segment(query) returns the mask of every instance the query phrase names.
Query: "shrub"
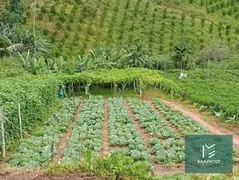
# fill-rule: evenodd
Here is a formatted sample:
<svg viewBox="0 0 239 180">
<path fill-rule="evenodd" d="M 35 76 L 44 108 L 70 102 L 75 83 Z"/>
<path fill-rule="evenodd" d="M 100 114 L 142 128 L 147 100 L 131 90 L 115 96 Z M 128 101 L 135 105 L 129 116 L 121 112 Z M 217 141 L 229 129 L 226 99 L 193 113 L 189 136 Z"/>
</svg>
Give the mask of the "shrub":
<svg viewBox="0 0 239 180">
<path fill-rule="evenodd" d="M 204 48 L 200 51 L 199 52 L 197 57 L 196 64 L 202 66 L 206 67 L 207 66 L 209 62 L 220 62 L 225 60 L 228 59 L 229 55 L 229 48 L 221 41 L 217 42 L 216 42 L 213 44 Z"/>
</svg>

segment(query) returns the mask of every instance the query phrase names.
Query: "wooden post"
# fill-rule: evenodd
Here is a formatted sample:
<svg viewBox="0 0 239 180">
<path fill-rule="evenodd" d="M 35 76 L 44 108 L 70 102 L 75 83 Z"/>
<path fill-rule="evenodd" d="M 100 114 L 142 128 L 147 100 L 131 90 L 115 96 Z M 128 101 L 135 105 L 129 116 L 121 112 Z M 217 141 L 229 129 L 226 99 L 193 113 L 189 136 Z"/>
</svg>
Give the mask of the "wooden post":
<svg viewBox="0 0 239 180">
<path fill-rule="evenodd" d="M 91 83 L 87 83 L 85 87 L 85 94 L 89 96 L 90 96 L 90 87 Z"/>
<path fill-rule="evenodd" d="M 139 92 L 142 99 L 143 99 L 144 95 L 144 85 L 142 81 L 140 79 L 139 84 Z"/>
<path fill-rule="evenodd" d="M 20 133 L 20 137 L 22 140 L 22 124 L 21 111 L 21 106 L 19 102 L 18 104 L 18 113 L 19 121 Z"/>
<path fill-rule="evenodd" d="M 172 89 L 170 91 L 170 99 L 173 99 L 173 93 L 174 93 Z"/>
<path fill-rule="evenodd" d="M 4 126 L 3 111 L 3 110 L 0 106 L 0 120 L 1 132 L 2 146 L 2 158 L 5 159 L 6 153 L 5 144 L 6 146 L 5 142 L 5 139 Z"/>
<path fill-rule="evenodd" d="M 75 99 L 74 90 L 74 86 L 72 82 L 72 91 L 73 101 L 74 107 L 75 105 Z"/>
<path fill-rule="evenodd" d="M 118 86 L 116 82 L 114 82 L 114 97 L 116 97 L 117 93 L 117 86 Z"/>
<path fill-rule="evenodd" d="M 134 92 L 136 92 L 136 82 L 134 81 L 133 80 Z"/>
</svg>

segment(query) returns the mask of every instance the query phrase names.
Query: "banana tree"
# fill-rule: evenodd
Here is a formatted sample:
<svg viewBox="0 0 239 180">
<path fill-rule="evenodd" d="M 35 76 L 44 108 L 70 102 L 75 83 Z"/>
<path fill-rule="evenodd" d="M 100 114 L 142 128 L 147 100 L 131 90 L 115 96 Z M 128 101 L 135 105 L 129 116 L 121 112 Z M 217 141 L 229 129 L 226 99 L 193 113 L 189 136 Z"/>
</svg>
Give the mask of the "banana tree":
<svg viewBox="0 0 239 180">
<path fill-rule="evenodd" d="M 118 68 L 120 67 L 119 63 L 119 59 L 123 56 L 121 54 L 117 52 L 114 48 L 108 47 L 102 47 L 98 46 L 95 48 L 90 50 L 90 54 L 88 56 L 84 56 L 78 55 L 77 60 L 77 69 L 78 71 L 91 70 L 95 70 L 100 68 L 107 69 Z"/>
<path fill-rule="evenodd" d="M 136 42 L 133 47 L 128 46 L 125 50 L 125 61 L 129 67 L 143 67 L 147 66 L 146 55 L 146 51 L 142 42 L 143 41 L 138 41 L 140 42 Z"/>
<path fill-rule="evenodd" d="M 27 53 L 21 53 L 17 52 L 16 54 L 17 58 L 21 61 L 23 68 L 27 70 L 27 72 L 30 68 L 30 52 L 28 49 Z"/>
<path fill-rule="evenodd" d="M 24 69 L 31 73 L 35 75 L 40 73 L 45 72 L 47 71 L 47 67 L 44 57 L 31 57 L 30 50 L 29 50 L 25 53 L 21 53 L 17 52 L 16 55 L 21 62 Z"/>
</svg>

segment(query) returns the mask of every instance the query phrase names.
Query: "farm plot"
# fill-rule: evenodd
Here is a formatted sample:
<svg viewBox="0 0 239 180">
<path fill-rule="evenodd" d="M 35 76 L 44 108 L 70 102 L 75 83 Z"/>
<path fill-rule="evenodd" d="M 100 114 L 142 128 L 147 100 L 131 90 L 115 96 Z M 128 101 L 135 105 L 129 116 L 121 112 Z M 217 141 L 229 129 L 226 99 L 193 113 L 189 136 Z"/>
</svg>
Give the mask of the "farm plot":
<svg viewBox="0 0 239 180">
<path fill-rule="evenodd" d="M 50 116 L 48 120 L 44 124 L 41 128 L 34 132 L 32 136 L 21 141 L 20 145 L 18 147 L 12 157 L 10 161 L 12 165 L 31 168 L 40 166 L 46 164 L 50 161 L 52 155 L 52 145 L 54 145 L 54 152 L 55 154 L 60 138 L 61 134 L 66 130 L 72 119 L 74 115 L 75 109 L 74 104 L 73 106 L 73 101 L 69 99 L 65 99 L 63 102 L 62 108 L 56 113 Z M 76 99 L 76 104 L 79 104 L 80 100 Z"/>
<path fill-rule="evenodd" d="M 90 150 L 94 151 L 96 155 L 100 155 L 100 152 L 102 148 L 102 122 L 104 119 L 104 100 L 103 96 L 90 96 L 89 100 L 85 100 L 80 114 L 73 127 L 72 133 L 67 146 L 65 150 L 64 149 L 64 154 L 62 159 L 61 162 L 73 162 L 78 160 L 82 157 L 84 157 L 84 153 L 86 153 L 86 151 Z"/>
<path fill-rule="evenodd" d="M 122 99 L 124 98 L 112 98 L 104 99 L 103 96 L 90 96 L 89 99 L 84 100 L 84 103 L 80 110 L 80 114 L 74 122 L 71 122 L 75 109 L 71 100 L 64 100 L 62 109 L 56 114 L 51 116 L 38 131 L 34 132 L 32 136 L 22 141 L 13 156 L 10 162 L 15 166 L 30 167 L 38 167 L 46 164 L 50 161 L 58 146 L 61 134 L 66 130 L 70 123 L 72 128 L 70 132 L 70 137 L 64 150 L 63 155 L 60 160 L 61 163 L 72 163 L 83 160 L 89 151 L 93 152 L 94 157 L 100 157 L 104 150 L 103 145 L 107 144 L 107 154 L 121 153 L 131 157 L 135 160 L 150 162 L 154 167 L 163 167 L 167 165 L 174 167 L 183 165 L 185 156 L 184 151 L 184 145 L 183 136 L 186 134 L 208 134 L 209 132 L 200 125 L 181 113 L 170 108 L 157 99 L 153 101 L 155 108 L 150 104 L 134 98 Z M 107 138 L 102 134 L 107 126 Z M 54 141 L 54 152 L 52 153 L 51 146 Z M 79 100 L 76 101 L 79 105 Z"/>
<path fill-rule="evenodd" d="M 147 148 L 141 135 L 136 129 L 124 105 L 123 100 L 122 98 L 109 98 L 109 123 L 110 145 L 113 146 L 118 146 L 125 147 L 125 150 L 116 150 L 115 152 L 119 151 L 125 154 L 130 156 L 136 160 L 150 160 L 150 156 L 151 156 L 147 149 Z"/>
<path fill-rule="evenodd" d="M 155 137 L 151 139 L 150 144 L 152 148 L 151 154 L 155 156 L 156 162 L 159 164 L 175 163 L 179 163 L 183 162 L 184 158 L 184 143 L 180 138 L 180 137 L 176 132 L 169 128 L 169 127 L 156 112 L 155 113 L 148 104 L 143 102 L 138 101 L 137 99 L 130 98 L 129 97 L 128 102 L 133 111 L 135 115 L 136 120 L 138 120 L 143 128 L 152 136 Z"/>
<path fill-rule="evenodd" d="M 190 118 L 191 117 L 186 116 L 181 112 L 174 110 L 170 107 L 165 104 L 158 99 L 154 99 L 154 101 L 153 102 L 156 108 L 157 109 L 164 114 L 164 115 L 169 122 L 175 126 L 175 128 L 179 129 L 180 132 L 186 134 L 209 134 L 209 131 L 203 127 L 197 122 Z M 238 150 L 234 148 L 233 151 L 233 159 L 234 163 L 238 163 L 239 161 L 239 154 Z"/>
<path fill-rule="evenodd" d="M 184 115 L 182 112 L 176 111 L 172 109 L 163 103 L 159 100 L 158 99 L 154 99 L 153 103 L 158 110 L 163 113 L 163 114 L 169 122 L 183 134 L 209 134 L 209 131 L 203 127 L 198 123 L 189 117 Z"/>
</svg>

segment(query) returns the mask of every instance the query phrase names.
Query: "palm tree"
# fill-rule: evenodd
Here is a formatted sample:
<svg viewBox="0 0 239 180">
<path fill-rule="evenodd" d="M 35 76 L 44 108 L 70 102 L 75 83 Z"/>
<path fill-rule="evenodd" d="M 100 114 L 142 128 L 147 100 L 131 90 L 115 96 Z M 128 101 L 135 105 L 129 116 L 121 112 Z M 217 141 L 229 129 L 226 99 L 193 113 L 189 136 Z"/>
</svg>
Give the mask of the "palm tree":
<svg viewBox="0 0 239 180">
<path fill-rule="evenodd" d="M 193 44 L 187 39 L 183 39 L 179 40 L 174 46 L 174 50 L 173 53 L 172 58 L 174 62 L 176 67 L 182 69 L 184 69 L 186 67 L 189 55 L 191 54 Z"/>
</svg>

